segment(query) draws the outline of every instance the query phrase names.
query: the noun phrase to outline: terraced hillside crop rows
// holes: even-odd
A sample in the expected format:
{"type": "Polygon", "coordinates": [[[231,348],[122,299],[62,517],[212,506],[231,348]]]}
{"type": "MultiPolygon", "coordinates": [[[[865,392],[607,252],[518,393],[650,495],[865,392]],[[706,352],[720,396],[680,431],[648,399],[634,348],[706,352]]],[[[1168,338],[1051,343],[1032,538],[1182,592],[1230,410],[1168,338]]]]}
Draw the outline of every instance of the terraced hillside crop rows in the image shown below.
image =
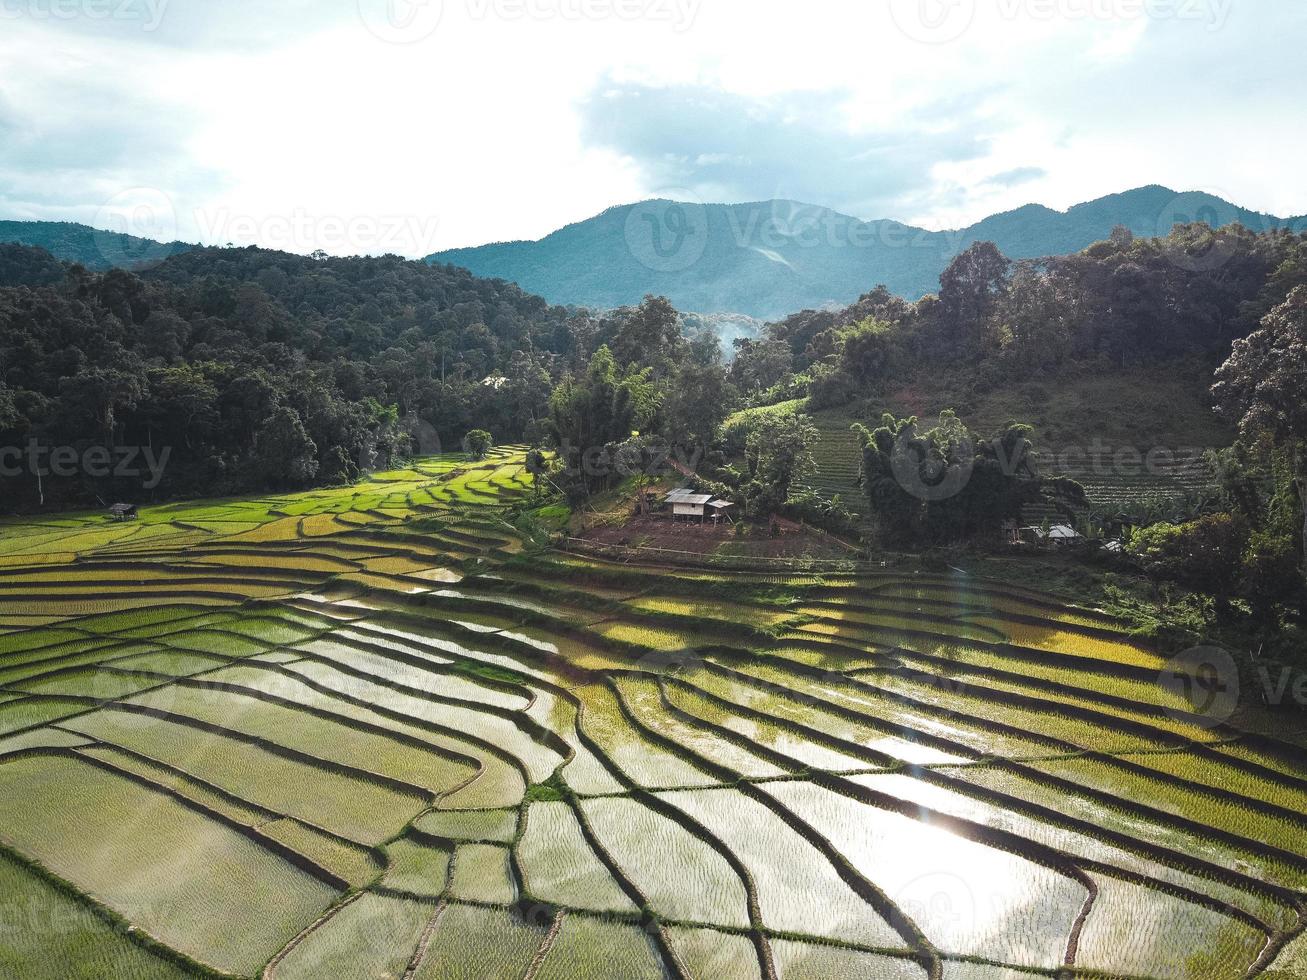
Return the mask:
{"type": "MultiPolygon", "coordinates": [[[[1048,475],[1069,477],[1083,485],[1092,510],[1108,515],[1133,514],[1142,507],[1203,498],[1213,493],[1216,478],[1203,449],[1156,449],[1123,447],[1091,455],[1088,450],[1042,446],[1041,470],[1048,475]]],[[[816,411],[811,418],[820,436],[812,448],[816,467],[805,486],[827,500],[837,498],[854,514],[862,514],[866,508],[864,492],[860,486],[861,446],[852,426],[855,419],[840,410],[816,411]]],[[[1051,505],[1044,507],[1030,507],[1023,516],[1026,523],[1054,522],[1067,519],[1051,505]]],[[[769,409],[756,409],[749,412],[804,410],[802,399],[769,409]]],[[[873,429],[876,424],[863,422],[873,429]]]]}
{"type": "Polygon", "coordinates": [[[36,911],[3,935],[0,973],[65,978],[80,963],[116,977],[522,977],[891,978],[1013,980],[1036,977],[1224,980],[1294,967],[1307,892],[1307,773],[1300,749],[1225,726],[1209,727],[1156,681],[1163,660],[1098,613],[981,582],[920,576],[785,577],[615,565],[567,553],[523,551],[502,510],[529,489],[518,452],[479,464],[439,459],[341,491],[147,511],[137,527],[109,527],[89,517],[0,527],[7,632],[0,635],[0,883],[36,911]]]}

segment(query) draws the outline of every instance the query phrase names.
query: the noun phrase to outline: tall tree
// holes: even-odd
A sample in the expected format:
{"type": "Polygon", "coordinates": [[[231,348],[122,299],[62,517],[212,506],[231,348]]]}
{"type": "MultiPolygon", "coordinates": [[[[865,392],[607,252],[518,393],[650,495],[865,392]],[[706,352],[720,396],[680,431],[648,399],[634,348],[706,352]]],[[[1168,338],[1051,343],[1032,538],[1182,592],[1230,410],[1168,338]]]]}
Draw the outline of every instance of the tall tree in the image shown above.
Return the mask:
{"type": "Polygon", "coordinates": [[[987,323],[1005,292],[1011,263],[992,242],[976,242],[956,257],[940,276],[940,312],[947,338],[971,349],[979,347],[984,337],[987,323]]]}
{"type": "Polygon", "coordinates": [[[1294,481],[1303,513],[1302,539],[1303,555],[1307,553],[1307,457],[1307,286],[1297,286],[1285,301],[1263,317],[1260,328],[1243,340],[1235,341],[1232,354],[1217,372],[1213,393],[1219,410],[1238,423],[1241,432],[1251,443],[1259,434],[1266,433],[1290,450],[1293,458],[1294,481]]]}

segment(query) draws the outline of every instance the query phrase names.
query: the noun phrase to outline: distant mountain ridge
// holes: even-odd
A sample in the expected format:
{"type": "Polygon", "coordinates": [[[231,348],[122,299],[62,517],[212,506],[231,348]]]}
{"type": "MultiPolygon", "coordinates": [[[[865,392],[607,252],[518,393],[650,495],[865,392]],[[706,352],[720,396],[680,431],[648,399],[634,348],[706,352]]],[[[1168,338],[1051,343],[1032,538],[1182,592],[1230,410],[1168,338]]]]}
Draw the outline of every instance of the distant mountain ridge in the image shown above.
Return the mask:
{"type": "MultiPolygon", "coordinates": [[[[1178,193],[1160,185],[1150,185],[1077,205],[1063,212],[1034,204],[990,216],[964,229],[934,232],[890,220],[864,221],[824,207],[782,200],[726,205],[653,200],[615,207],[537,240],[497,243],[437,252],[425,261],[462,267],[480,277],[504,279],[555,304],[606,309],[636,304],[647,294],[666,295],[680,311],[774,320],[803,309],[843,308],[880,282],[905,298],[914,300],[937,289],[939,276],[952,258],[975,241],[992,240],[1011,259],[1073,253],[1107,237],[1118,224],[1147,237],[1167,234],[1176,222],[1203,221],[1217,227],[1237,222],[1258,231],[1279,227],[1307,230],[1307,216],[1286,219],[1245,209],[1205,192],[1178,193]]],[[[59,259],[99,271],[114,267],[141,268],[199,247],[181,242],[164,243],[67,222],[0,220],[0,241],[42,247],[59,259]]]]}
{"type": "Polygon", "coordinates": [[[1073,253],[1108,237],[1118,224],[1143,237],[1166,235],[1175,224],[1201,220],[1218,227],[1238,222],[1257,232],[1278,227],[1307,228],[1307,217],[1286,219],[1245,209],[1202,191],[1181,193],[1152,184],[1077,205],[1064,212],[1033,204],[988,217],[962,230],[934,232],[890,220],[864,221],[826,208],[790,201],[706,205],[657,200],[611,208],[592,218],[565,227],[539,240],[498,243],[434,253],[427,261],[463,266],[478,276],[506,279],[556,304],[607,308],[635,304],[647,293],[666,295],[678,309],[706,312],[728,311],[773,320],[801,309],[846,305],[880,282],[902,297],[914,300],[937,289],[940,274],[955,255],[976,241],[991,240],[1011,259],[1073,253]]]}
{"type": "Polygon", "coordinates": [[[62,222],[0,220],[0,242],[18,244],[43,248],[62,261],[80,264],[94,271],[103,271],[113,267],[132,268],[156,263],[171,256],[198,247],[182,242],[162,243],[126,234],[102,230],[78,223],[62,222]]]}

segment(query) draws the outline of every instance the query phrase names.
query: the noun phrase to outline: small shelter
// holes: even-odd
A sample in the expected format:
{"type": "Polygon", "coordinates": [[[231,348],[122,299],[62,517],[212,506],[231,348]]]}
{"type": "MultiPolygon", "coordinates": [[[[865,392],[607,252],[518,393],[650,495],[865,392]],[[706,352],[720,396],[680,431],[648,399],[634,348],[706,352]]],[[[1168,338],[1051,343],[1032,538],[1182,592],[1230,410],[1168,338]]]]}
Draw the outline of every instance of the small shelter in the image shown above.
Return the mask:
{"type": "Polygon", "coordinates": [[[719,524],[722,520],[731,521],[730,509],[734,507],[734,503],[720,499],[710,500],[707,506],[708,510],[713,518],[714,524],[719,524]]]}
{"type": "Polygon", "coordinates": [[[109,508],[109,513],[114,519],[119,521],[133,519],[137,518],[138,514],[136,505],[125,503],[116,503],[109,508]]]}
{"type": "Polygon", "coordinates": [[[1061,524],[1051,526],[1048,533],[1048,540],[1056,545],[1062,545],[1072,543],[1083,539],[1083,536],[1073,528],[1068,525],[1061,524]]]}
{"type": "Polygon", "coordinates": [[[698,494],[686,488],[671,491],[664,500],[672,507],[673,518],[682,517],[705,519],[707,506],[713,499],[712,494],[698,494]]]}
{"type": "Polygon", "coordinates": [[[1021,529],[1022,540],[1028,540],[1034,543],[1061,546],[1083,540],[1083,535],[1067,524],[1055,524],[1046,529],[1039,526],[1029,526],[1021,529]]]}

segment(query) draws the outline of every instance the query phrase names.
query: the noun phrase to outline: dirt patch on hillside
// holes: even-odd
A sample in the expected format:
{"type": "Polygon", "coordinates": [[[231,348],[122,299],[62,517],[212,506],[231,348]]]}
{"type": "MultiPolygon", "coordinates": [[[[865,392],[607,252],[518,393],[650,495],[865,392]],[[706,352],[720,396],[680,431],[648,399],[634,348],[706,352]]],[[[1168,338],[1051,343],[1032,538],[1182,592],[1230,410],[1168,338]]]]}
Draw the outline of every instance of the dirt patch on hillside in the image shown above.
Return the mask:
{"type": "Polygon", "coordinates": [[[581,533],[579,537],[598,544],[655,549],[704,555],[710,554],[738,557],[848,559],[856,557],[854,553],[827,534],[784,519],[776,519],[778,534],[773,537],[767,526],[749,526],[743,535],[738,534],[734,525],[673,521],[668,517],[634,517],[624,524],[600,526],[581,533]]]}

